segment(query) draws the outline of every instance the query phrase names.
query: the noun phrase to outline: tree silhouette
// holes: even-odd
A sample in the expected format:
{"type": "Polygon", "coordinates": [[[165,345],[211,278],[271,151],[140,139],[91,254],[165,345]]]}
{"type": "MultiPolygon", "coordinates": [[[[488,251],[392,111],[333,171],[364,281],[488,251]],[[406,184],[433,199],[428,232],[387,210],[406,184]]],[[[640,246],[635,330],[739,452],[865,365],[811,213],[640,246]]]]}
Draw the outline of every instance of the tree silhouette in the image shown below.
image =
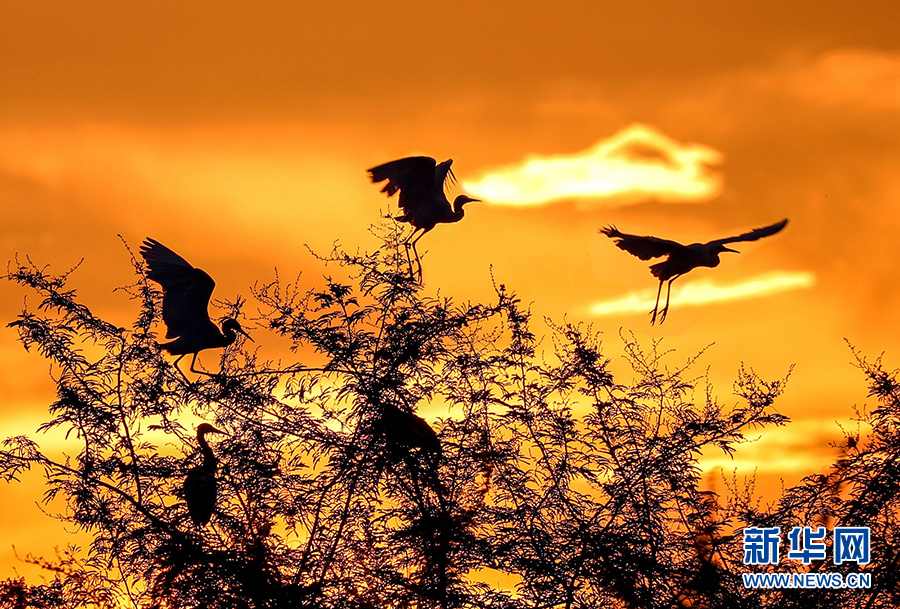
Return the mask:
{"type": "Polygon", "coordinates": [[[334,252],[322,258],[342,276],[308,288],[278,279],[252,288],[257,313],[248,318],[246,301],[218,302],[225,315],[255,329],[255,352],[236,342],[221,353],[220,371],[185,380],[159,352],[160,294],[133,257],[137,281],[123,289],[134,301],[138,315],[130,328],[118,328],[92,313],[68,286],[70,273],[54,276],[27,261],[11,265],[7,276],[42,299],[12,322],[24,347],[48,359],[58,394],[41,429],[60,428],[79,442],[63,459],[53,459],[30,437],[7,438],[0,453],[0,473],[8,481],[30,467],[47,473],[46,501],[60,496],[66,507],[58,517],[91,535],[87,553],[64,552],[53,560],[29,558],[53,573],[50,583],[34,585],[17,578],[0,583],[0,601],[12,607],[413,608],[753,607],[774,606],[895,606],[895,525],[898,388],[894,375],[859,360],[883,406],[864,417],[875,432],[848,447],[833,471],[787,491],[779,504],[763,510],[748,489],[723,497],[703,488],[698,458],[705,450],[732,452],[748,430],[787,422],[772,406],[787,379],[766,382],[742,368],[735,385],[740,402],[728,406],[715,399],[705,377],[691,372],[700,354],[672,367],[674,355],[622,333],[630,376],[615,378],[597,333],[588,326],[548,323],[546,345],[533,333],[529,311],[501,284],[490,303],[459,303],[429,294],[409,276],[402,242],[389,228],[376,229],[383,246],[371,253],[334,252]],[[816,590],[761,593],[744,589],[740,526],[799,523],[822,518],[873,525],[877,589],[868,593],[816,590]],[[202,420],[226,432],[216,442],[218,497],[209,525],[193,526],[181,491],[186,472],[201,462],[193,428],[202,420]],[[266,332],[289,339],[299,364],[264,360],[266,332]],[[439,406],[448,416],[430,423],[415,413],[426,405],[439,406]]]}

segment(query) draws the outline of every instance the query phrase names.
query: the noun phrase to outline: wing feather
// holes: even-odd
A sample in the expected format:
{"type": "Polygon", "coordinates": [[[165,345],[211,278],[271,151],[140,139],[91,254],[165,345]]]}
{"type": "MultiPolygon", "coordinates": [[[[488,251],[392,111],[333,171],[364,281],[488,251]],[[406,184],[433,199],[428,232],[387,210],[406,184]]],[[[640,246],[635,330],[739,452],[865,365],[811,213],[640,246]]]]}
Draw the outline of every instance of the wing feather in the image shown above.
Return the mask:
{"type": "Polygon", "coordinates": [[[140,253],[148,265],[147,277],[161,285],[163,289],[163,319],[167,327],[166,338],[175,338],[196,330],[203,325],[211,324],[208,312],[208,305],[215,286],[214,280],[203,270],[193,267],[183,258],[157,241],[147,238],[140,248],[140,253]]]}
{"type": "Polygon", "coordinates": [[[613,226],[600,228],[599,232],[615,240],[616,246],[642,260],[646,260],[672,254],[684,249],[683,245],[673,241],[650,236],[639,236],[622,233],[613,226]]]}
{"type": "Polygon", "coordinates": [[[744,234],[732,237],[711,241],[710,244],[723,244],[747,241],[753,241],[776,234],[784,228],[789,221],[785,219],[781,221],[765,227],[754,229],[744,234]]]}
{"type": "Polygon", "coordinates": [[[437,165],[435,159],[425,156],[401,158],[367,170],[373,183],[377,183],[388,180],[381,192],[391,196],[400,191],[399,204],[402,210],[408,214],[414,211],[423,202],[430,201],[433,197],[432,190],[436,181],[436,169],[437,165]]]}

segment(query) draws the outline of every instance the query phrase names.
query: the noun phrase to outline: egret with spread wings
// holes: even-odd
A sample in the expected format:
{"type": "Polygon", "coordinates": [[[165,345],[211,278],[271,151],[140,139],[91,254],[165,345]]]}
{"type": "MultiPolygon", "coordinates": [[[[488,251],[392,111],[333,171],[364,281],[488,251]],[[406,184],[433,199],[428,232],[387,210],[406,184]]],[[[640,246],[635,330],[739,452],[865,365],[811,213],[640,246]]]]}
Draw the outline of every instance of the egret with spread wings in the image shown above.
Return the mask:
{"type": "Polygon", "coordinates": [[[753,241],[776,234],[784,228],[788,221],[786,220],[736,236],[712,241],[704,244],[697,243],[689,245],[683,245],[673,241],[650,236],[638,236],[621,233],[613,226],[602,228],[599,232],[615,240],[615,244],[621,249],[643,260],[666,256],[666,260],[652,265],[650,268],[652,275],[660,280],[655,306],[652,312],[651,325],[656,321],[660,296],[663,283],[668,281],[665,307],[659,312],[660,324],[665,320],[668,309],[671,284],[675,279],[697,267],[716,267],[720,263],[719,254],[723,252],[740,253],[735,250],[725,247],[726,244],[745,241],[753,241]]]}
{"type": "Polygon", "coordinates": [[[196,373],[203,373],[194,368],[198,353],[205,349],[226,347],[236,341],[236,333],[240,333],[252,340],[241,327],[237,320],[229,318],[222,323],[221,330],[210,320],[208,306],[215,284],[214,280],[204,271],[191,265],[183,258],[157,241],[147,238],[141,246],[140,253],[148,266],[147,277],[163,287],[163,319],[167,327],[166,338],[175,339],[167,343],[161,343],[160,347],[173,355],[179,356],[174,363],[179,372],[178,363],[186,354],[193,354],[190,370],[196,373]]]}
{"type": "Polygon", "coordinates": [[[373,183],[388,181],[381,191],[391,197],[399,191],[399,205],[404,213],[394,219],[413,225],[414,231],[403,241],[412,274],[412,263],[409,257],[409,248],[412,248],[418,268],[417,275],[420,282],[422,278],[422,267],[416,247],[417,241],[439,223],[452,223],[460,221],[464,216],[463,206],[467,203],[481,201],[464,195],[457,196],[452,207],[444,192],[445,181],[449,178],[452,183],[456,180],[451,168],[452,158],[438,164],[432,157],[420,156],[400,159],[369,169],[368,173],[373,183]]]}

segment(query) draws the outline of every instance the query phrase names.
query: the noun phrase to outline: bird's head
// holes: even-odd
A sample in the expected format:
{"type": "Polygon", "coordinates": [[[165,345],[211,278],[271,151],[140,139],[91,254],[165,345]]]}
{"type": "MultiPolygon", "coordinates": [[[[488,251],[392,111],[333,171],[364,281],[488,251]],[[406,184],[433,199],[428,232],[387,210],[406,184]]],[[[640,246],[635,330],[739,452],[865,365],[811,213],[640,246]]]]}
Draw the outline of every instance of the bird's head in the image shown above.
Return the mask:
{"type": "Polygon", "coordinates": [[[213,433],[225,434],[225,432],[216,428],[212,425],[208,423],[201,423],[197,428],[197,437],[200,438],[204,437],[206,434],[213,433]]]}
{"type": "Polygon", "coordinates": [[[466,195],[460,195],[455,198],[454,203],[454,210],[458,211],[462,210],[464,205],[470,202],[481,202],[481,200],[470,197],[466,195]]]}
{"type": "Polygon", "coordinates": [[[243,330],[238,321],[232,318],[227,318],[222,324],[222,329],[223,333],[227,333],[228,330],[232,333],[240,333],[252,342],[254,342],[247,332],[243,330]]]}

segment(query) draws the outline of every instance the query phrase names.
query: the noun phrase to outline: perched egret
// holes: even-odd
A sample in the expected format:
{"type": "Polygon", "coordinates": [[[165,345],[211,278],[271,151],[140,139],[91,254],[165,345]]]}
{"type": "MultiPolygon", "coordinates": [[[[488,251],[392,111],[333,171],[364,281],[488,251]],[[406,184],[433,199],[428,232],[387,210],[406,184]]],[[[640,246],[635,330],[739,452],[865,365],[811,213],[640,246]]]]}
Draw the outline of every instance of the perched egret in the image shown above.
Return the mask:
{"type": "Polygon", "coordinates": [[[436,433],[424,419],[412,413],[406,412],[390,405],[384,405],[382,409],[381,418],[379,422],[380,431],[390,443],[408,448],[418,448],[426,452],[440,454],[442,449],[436,433]]]}
{"type": "Polygon", "coordinates": [[[204,271],[191,265],[183,258],[157,241],[147,238],[141,246],[140,253],[148,265],[147,277],[163,287],[163,319],[167,327],[166,338],[176,339],[160,345],[161,348],[178,357],[173,364],[178,368],[178,362],[187,354],[193,354],[190,368],[191,372],[200,373],[194,366],[199,352],[205,349],[225,347],[234,343],[238,332],[252,340],[235,319],[225,319],[220,330],[211,320],[208,311],[208,306],[215,284],[214,280],[204,271]]]}
{"type": "Polygon", "coordinates": [[[467,203],[481,201],[465,195],[458,195],[451,206],[444,192],[445,181],[449,177],[452,182],[456,180],[451,168],[452,158],[438,164],[432,157],[421,156],[404,158],[386,163],[368,170],[369,175],[373,183],[388,181],[381,191],[391,197],[399,191],[399,205],[404,213],[394,219],[413,225],[414,230],[404,241],[411,273],[413,272],[408,249],[412,248],[418,268],[418,280],[422,280],[422,267],[416,247],[417,241],[439,223],[452,223],[460,221],[464,216],[463,206],[467,203]]]}
{"type": "Polygon", "coordinates": [[[217,492],[215,473],[218,461],[215,456],[205,438],[208,433],[226,433],[207,423],[202,423],[197,428],[197,440],[203,456],[202,464],[190,469],[183,484],[183,491],[190,516],[196,526],[201,527],[208,523],[215,507],[217,492]]]}

